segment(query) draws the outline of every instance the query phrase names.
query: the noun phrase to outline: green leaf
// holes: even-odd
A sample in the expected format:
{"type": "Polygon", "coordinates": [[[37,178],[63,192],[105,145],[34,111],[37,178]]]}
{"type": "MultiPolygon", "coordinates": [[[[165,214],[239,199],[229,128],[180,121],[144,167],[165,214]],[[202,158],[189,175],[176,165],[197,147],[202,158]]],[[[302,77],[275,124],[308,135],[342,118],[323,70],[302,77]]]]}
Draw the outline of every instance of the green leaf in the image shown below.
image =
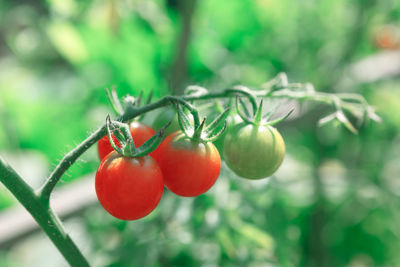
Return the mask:
{"type": "Polygon", "coordinates": [[[164,139],[164,135],[165,131],[171,123],[173,121],[170,121],[164,126],[154,135],[141,146],[137,148],[135,154],[132,156],[137,157],[141,157],[147,155],[155,150],[161,143],[164,139]]]}

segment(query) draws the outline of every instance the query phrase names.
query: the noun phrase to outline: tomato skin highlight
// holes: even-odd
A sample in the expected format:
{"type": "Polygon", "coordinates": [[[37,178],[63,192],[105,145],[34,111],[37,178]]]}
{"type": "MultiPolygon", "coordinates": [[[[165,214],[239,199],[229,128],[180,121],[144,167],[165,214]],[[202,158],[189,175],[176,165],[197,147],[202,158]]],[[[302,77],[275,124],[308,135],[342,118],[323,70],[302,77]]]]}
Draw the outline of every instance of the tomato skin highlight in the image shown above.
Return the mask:
{"type": "MultiPolygon", "coordinates": [[[[130,131],[136,147],[138,147],[142,145],[156,133],[151,127],[139,122],[132,122],[130,125],[130,131]]],[[[98,151],[99,159],[102,160],[111,152],[114,151],[114,150],[111,145],[108,138],[108,134],[98,141],[98,147],[97,145],[98,151]]],[[[119,147],[120,145],[117,139],[116,139],[113,134],[113,140],[119,147]]],[[[150,155],[151,157],[152,155],[153,151],[150,155]]]]}
{"type": "Polygon", "coordinates": [[[237,125],[226,135],[224,143],[224,159],[229,168],[239,176],[249,179],[261,179],[272,175],[280,166],[283,161],[285,154],[285,146],[284,141],[279,132],[273,126],[256,126],[251,124],[241,123],[237,125]]]}
{"type": "Polygon", "coordinates": [[[159,164],[164,177],[164,182],[167,188],[174,193],[180,196],[187,197],[192,197],[200,195],[208,191],[214,184],[219,176],[221,164],[220,156],[218,151],[212,143],[194,143],[179,131],[168,136],[159,147],[158,151],[158,155],[155,159],[159,164]]]}
{"type": "Polygon", "coordinates": [[[96,173],[95,184],[96,193],[99,201],[105,210],[115,217],[122,220],[137,220],[151,213],[157,206],[161,198],[164,189],[163,182],[163,176],[161,170],[153,158],[147,156],[136,158],[131,158],[125,157],[114,151],[107,155],[100,165],[96,173]]]}

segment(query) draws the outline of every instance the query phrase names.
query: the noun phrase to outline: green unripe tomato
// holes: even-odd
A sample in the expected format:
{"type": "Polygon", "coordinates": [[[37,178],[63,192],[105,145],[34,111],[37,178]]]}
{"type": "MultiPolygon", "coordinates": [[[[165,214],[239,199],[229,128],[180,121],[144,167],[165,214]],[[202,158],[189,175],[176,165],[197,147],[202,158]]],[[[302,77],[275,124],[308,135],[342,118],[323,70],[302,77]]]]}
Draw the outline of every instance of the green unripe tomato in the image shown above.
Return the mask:
{"type": "Polygon", "coordinates": [[[177,115],[175,111],[170,108],[166,108],[168,109],[162,109],[161,111],[156,117],[153,122],[152,127],[155,131],[158,131],[170,121],[172,121],[168,128],[166,130],[164,134],[165,137],[169,136],[172,133],[176,131],[180,130],[180,128],[177,115]]]}
{"type": "Polygon", "coordinates": [[[224,159],[229,168],[239,176],[249,179],[260,179],[270,176],[280,167],[285,155],[285,146],[284,141],[279,132],[273,126],[257,126],[252,124],[240,123],[227,133],[224,143],[224,159]]]}

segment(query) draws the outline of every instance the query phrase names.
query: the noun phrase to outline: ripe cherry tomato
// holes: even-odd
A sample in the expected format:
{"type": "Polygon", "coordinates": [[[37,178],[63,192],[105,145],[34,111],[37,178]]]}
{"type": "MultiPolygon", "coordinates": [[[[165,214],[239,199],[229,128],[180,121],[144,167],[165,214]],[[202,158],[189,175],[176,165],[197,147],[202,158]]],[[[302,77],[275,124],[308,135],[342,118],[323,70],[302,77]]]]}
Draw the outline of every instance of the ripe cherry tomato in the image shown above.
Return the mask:
{"type": "Polygon", "coordinates": [[[277,130],[271,126],[256,126],[252,124],[240,123],[234,127],[231,131],[227,133],[224,143],[224,159],[228,166],[233,171],[239,176],[250,179],[259,179],[270,176],[278,169],[284,159],[285,151],[285,145],[281,136],[277,130]]]}
{"type": "Polygon", "coordinates": [[[95,181],[95,187],[97,196],[101,204],[111,215],[122,220],[135,220],[143,217],[147,215],[156,208],[161,198],[163,191],[163,176],[161,170],[153,158],[149,156],[134,158],[125,157],[114,151],[107,155],[100,165],[97,171],[95,181]]]}
{"type": "Polygon", "coordinates": [[[167,137],[159,147],[156,159],[160,166],[164,177],[164,183],[169,190],[178,195],[188,197],[197,196],[209,190],[213,185],[219,176],[221,163],[219,152],[212,143],[193,142],[185,136],[179,131],[167,137]]]}
{"type": "MultiPolygon", "coordinates": [[[[142,145],[156,133],[151,127],[139,122],[132,122],[130,125],[130,131],[136,147],[138,147],[142,145]]],[[[98,141],[98,153],[100,160],[103,160],[110,152],[114,150],[111,145],[108,139],[108,134],[98,141]]],[[[117,139],[113,136],[113,139],[115,143],[119,146],[121,146],[120,145],[117,139]]],[[[152,156],[152,153],[149,154],[152,156]]]]}

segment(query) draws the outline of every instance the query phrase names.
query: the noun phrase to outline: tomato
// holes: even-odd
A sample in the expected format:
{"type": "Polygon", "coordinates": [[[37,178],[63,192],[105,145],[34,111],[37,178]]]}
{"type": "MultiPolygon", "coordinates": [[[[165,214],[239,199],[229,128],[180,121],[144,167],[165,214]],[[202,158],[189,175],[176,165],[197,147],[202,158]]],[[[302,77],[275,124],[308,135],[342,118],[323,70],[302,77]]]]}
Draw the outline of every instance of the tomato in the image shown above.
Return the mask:
{"type": "Polygon", "coordinates": [[[115,217],[124,220],[135,220],[144,217],[153,211],[160,201],[163,191],[163,176],[161,170],[153,158],[149,156],[134,158],[125,157],[114,151],[107,155],[101,163],[97,171],[95,181],[95,188],[98,199],[105,210],[115,217]]]}
{"type": "MultiPolygon", "coordinates": [[[[132,122],[130,125],[130,131],[136,147],[138,147],[142,145],[156,133],[151,127],[139,122],[132,122]]],[[[98,153],[100,160],[103,160],[110,152],[114,150],[111,145],[108,138],[108,134],[98,141],[98,153]]],[[[120,145],[118,141],[114,136],[114,141],[119,147],[120,145]]],[[[154,154],[150,153],[151,157],[154,154]]]]}
{"type": "Polygon", "coordinates": [[[221,164],[220,156],[218,151],[212,143],[193,142],[179,131],[170,135],[163,141],[158,150],[158,157],[155,158],[159,164],[164,177],[164,182],[167,188],[174,193],[180,196],[189,197],[197,196],[206,192],[211,188],[219,176],[221,164]]]}
{"type": "Polygon", "coordinates": [[[256,126],[252,124],[240,123],[234,127],[231,131],[227,133],[224,143],[224,159],[230,169],[239,176],[250,179],[261,179],[272,175],[279,167],[284,159],[285,151],[285,145],[283,139],[278,131],[273,126],[256,126]]]}
{"type": "Polygon", "coordinates": [[[374,38],[375,44],[378,48],[385,49],[398,49],[400,46],[400,38],[399,31],[397,27],[389,24],[384,26],[376,33],[374,38]]]}
{"type": "Polygon", "coordinates": [[[167,129],[165,131],[164,136],[168,136],[172,133],[179,130],[180,129],[179,125],[178,118],[175,111],[171,108],[167,108],[167,109],[162,110],[156,117],[153,122],[152,127],[157,131],[159,130],[169,122],[171,121],[171,123],[167,129]]]}

